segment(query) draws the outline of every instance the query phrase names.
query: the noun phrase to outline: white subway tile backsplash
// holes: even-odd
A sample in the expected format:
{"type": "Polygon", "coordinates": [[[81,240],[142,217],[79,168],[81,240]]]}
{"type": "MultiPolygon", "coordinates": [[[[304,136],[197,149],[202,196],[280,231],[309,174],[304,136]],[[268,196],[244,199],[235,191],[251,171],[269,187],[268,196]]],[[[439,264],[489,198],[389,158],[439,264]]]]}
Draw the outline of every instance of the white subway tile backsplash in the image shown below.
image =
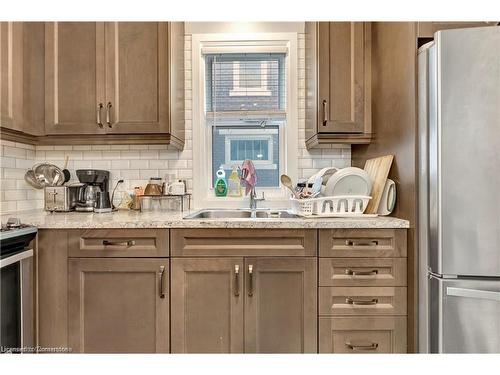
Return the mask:
{"type": "Polygon", "coordinates": [[[83,153],[83,159],[86,160],[90,160],[101,159],[102,157],[102,151],[101,151],[91,150],[93,151],[88,151],[83,153]]]}
{"type": "MultiPolygon", "coordinates": [[[[16,158],[10,157],[1,156],[0,159],[0,165],[4,168],[15,168],[16,166],[16,158]]],[[[22,160],[24,159],[19,159],[22,160]]]]}
{"type": "Polygon", "coordinates": [[[128,145],[110,145],[110,150],[129,150],[130,148],[130,146],[128,145]]]}
{"type": "Polygon", "coordinates": [[[140,150],[140,159],[145,159],[149,160],[154,159],[158,159],[159,155],[159,151],[157,150],[140,150]]]}
{"type": "Polygon", "coordinates": [[[0,189],[2,190],[15,189],[17,185],[16,180],[7,180],[3,178],[2,179],[0,185],[0,189]]]}
{"type": "Polygon", "coordinates": [[[110,170],[111,168],[111,161],[109,160],[92,160],[92,168],[95,169],[110,170]]]}
{"type": "MultiPolygon", "coordinates": [[[[75,145],[74,147],[73,145],[73,150],[76,150],[87,151],[92,149],[92,146],[88,145],[75,145]]],[[[37,147],[37,151],[39,148],[40,147],[37,147]]]]}
{"type": "MultiPolygon", "coordinates": [[[[130,168],[133,169],[141,169],[143,168],[148,169],[149,167],[149,161],[147,160],[131,160],[129,161],[130,165],[130,168]]],[[[123,154],[122,157],[123,159],[123,154]]]]}
{"type": "Polygon", "coordinates": [[[20,158],[25,159],[26,157],[26,151],[25,149],[8,146],[3,146],[3,156],[16,158],[20,158]]]}
{"type": "Polygon", "coordinates": [[[111,163],[111,168],[112,170],[119,169],[126,169],[130,168],[130,161],[126,160],[112,160],[111,163]]]}
{"type": "Polygon", "coordinates": [[[155,169],[160,169],[167,168],[168,164],[168,162],[167,160],[163,160],[159,159],[161,160],[150,160],[149,163],[149,167],[155,169]]]}
{"type": "Polygon", "coordinates": [[[8,168],[3,168],[3,178],[8,179],[24,179],[25,170],[24,169],[8,168]]]}
{"type": "Polygon", "coordinates": [[[115,159],[120,158],[121,154],[122,153],[118,150],[111,150],[113,151],[107,150],[109,151],[102,151],[102,158],[105,159],[115,159]]]}
{"type": "Polygon", "coordinates": [[[120,151],[121,157],[123,159],[128,159],[126,160],[135,159],[139,159],[140,157],[139,151],[135,150],[133,151],[120,151]]]}
{"type": "Polygon", "coordinates": [[[7,201],[11,201],[26,200],[27,195],[25,190],[19,190],[15,189],[17,190],[5,190],[4,193],[4,200],[7,201]]]}
{"type": "Polygon", "coordinates": [[[316,159],[312,160],[312,167],[316,169],[321,169],[327,167],[331,167],[332,165],[332,160],[328,159],[316,159]]]}
{"type": "Polygon", "coordinates": [[[149,178],[154,177],[159,177],[159,173],[157,169],[143,169],[139,171],[139,178],[143,180],[149,180],[149,178]]]}
{"type": "MultiPolygon", "coordinates": [[[[22,169],[26,170],[32,167],[33,165],[34,164],[32,159],[15,159],[15,168],[22,169]]],[[[3,162],[2,165],[3,167],[3,162]]]]}

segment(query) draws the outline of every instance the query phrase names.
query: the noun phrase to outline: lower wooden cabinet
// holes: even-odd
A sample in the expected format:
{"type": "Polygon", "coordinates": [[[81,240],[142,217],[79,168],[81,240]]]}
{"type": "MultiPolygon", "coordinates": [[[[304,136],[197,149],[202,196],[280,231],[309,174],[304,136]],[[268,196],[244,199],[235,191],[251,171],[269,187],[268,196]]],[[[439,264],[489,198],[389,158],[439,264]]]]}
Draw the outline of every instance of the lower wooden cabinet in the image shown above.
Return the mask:
{"type": "Polygon", "coordinates": [[[169,353],[169,259],[152,259],[130,258],[126,259],[96,258],[74,258],[68,260],[68,345],[74,352],[97,353],[169,353]]]}
{"type": "Polygon", "coordinates": [[[243,258],[186,258],[172,259],[171,332],[172,353],[289,353],[316,352],[317,313],[316,294],[316,258],[243,258]]]}
{"type": "Polygon", "coordinates": [[[172,259],[171,314],[171,348],[173,353],[239,353],[243,352],[243,265],[243,258],[225,258],[195,259],[172,259]]]}
{"type": "Polygon", "coordinates": [[[295,259],[291,258],[246,258],[245,263],[246,278],[245,299],[245,353],[316,353],[317,349],[316,337],[317,323],[317,294],[316,259],[312,258],[295,259]]]}
{"type": "Polygon", "coordinates": [[[335,318],[319,317],[319,353],[326,353],[406,353],[407,349],[406,336],[406,317],[337,317],[335,318]]]}

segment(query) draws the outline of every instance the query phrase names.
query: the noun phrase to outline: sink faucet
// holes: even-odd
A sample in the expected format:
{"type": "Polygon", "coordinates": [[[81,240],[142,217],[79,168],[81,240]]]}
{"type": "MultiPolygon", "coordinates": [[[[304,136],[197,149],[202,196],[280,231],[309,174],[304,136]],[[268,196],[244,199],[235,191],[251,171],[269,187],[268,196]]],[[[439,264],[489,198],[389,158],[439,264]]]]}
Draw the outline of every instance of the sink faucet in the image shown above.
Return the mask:
{"type": "Polygon", "coordinates": [[[255,211],[257,208],[257,202],[266,200],[265,199],[264,192],[262,192],[262,196],[261,198],[257,198],[257,194],[256,193],[255,188],[254,186],[250,192],[250,209],[252,212],[252,216],[254,215],[255,211]]]}

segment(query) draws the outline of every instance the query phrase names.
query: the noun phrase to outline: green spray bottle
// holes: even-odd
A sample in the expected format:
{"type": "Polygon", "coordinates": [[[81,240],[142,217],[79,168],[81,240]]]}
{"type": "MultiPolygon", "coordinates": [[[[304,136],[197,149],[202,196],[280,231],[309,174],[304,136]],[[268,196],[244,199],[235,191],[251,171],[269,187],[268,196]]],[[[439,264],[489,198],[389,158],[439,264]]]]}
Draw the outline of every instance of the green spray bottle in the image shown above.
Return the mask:
{"type": "Polygon", "coordinates": [[[223,170],[223,166],[221,165],[217,171],[216,174],[217,178],[214,189],[215,191],[215,195],[218,197],[224,197],[226,196],[228,191],[227,187],[227,183],[225,177],[225,171],[223,170]]]}

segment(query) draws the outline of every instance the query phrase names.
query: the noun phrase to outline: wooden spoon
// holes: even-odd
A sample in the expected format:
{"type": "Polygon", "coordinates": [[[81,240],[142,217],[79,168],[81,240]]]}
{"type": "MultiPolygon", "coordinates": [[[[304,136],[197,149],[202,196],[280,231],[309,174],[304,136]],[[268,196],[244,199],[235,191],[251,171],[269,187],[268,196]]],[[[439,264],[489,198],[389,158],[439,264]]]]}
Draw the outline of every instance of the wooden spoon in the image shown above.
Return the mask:
{"type": "Polygon", "coordinates": [[[290,190],[296,199],[299,199],[299,195],[297,193],[293,188],[292,182],[291,178],[287,175],[286,174],[282,174],[280,177],[280,180],[282,184],[290,190]]]}

